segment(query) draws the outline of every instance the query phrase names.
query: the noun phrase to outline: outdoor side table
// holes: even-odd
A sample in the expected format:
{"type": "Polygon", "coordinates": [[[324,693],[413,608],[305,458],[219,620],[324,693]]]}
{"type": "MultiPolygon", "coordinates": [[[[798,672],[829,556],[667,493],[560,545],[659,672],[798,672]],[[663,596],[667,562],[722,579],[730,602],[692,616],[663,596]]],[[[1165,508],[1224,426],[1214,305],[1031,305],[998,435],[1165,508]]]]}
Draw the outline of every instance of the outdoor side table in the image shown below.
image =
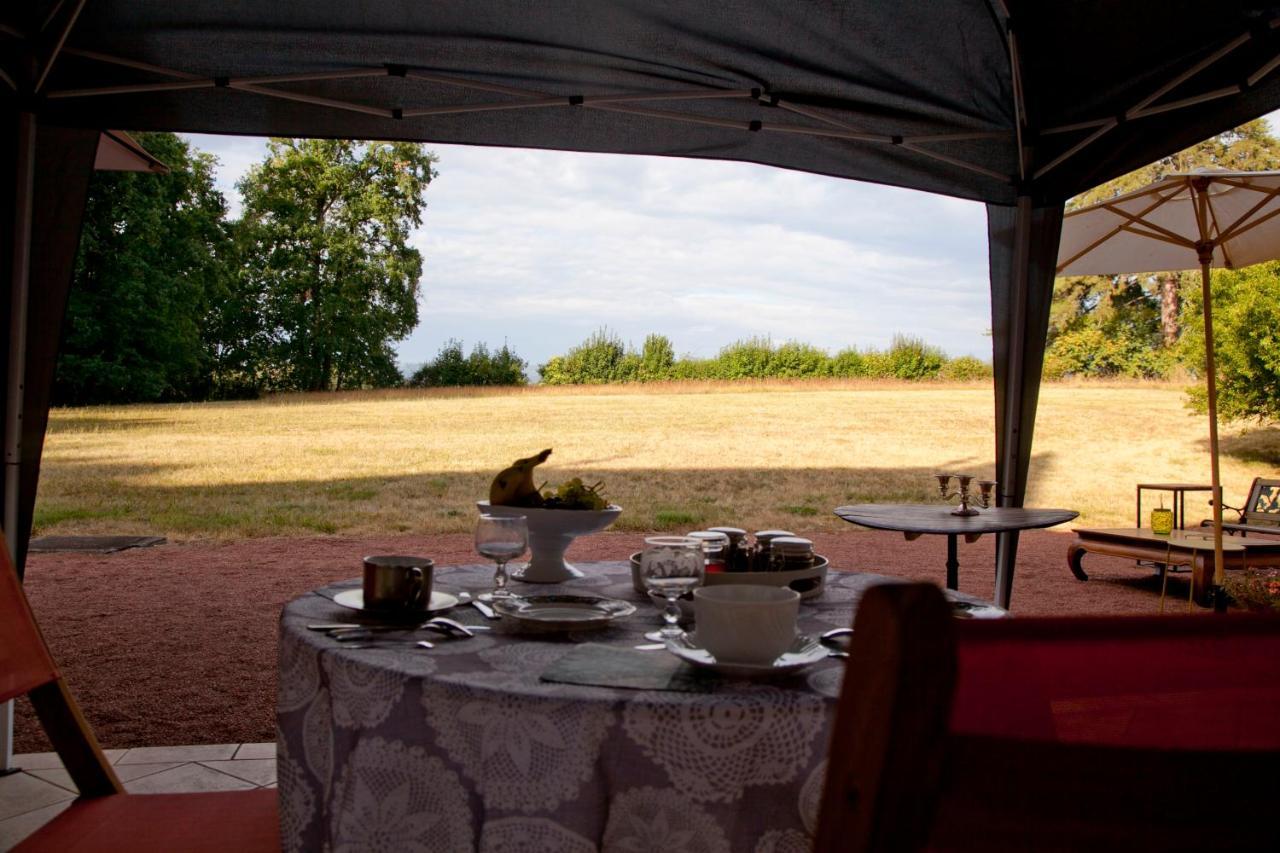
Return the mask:
{"type": "MultiPolygon", "coordinates": [[[[900,531],[909,542],[924,534],[947,535],[946,585],[949,590],[957,590],[959,565],[957,540],[962,535],[970,544],[986,533],[997,533],[1049,527],[1075,519],[1079,515],[1075,511],[1060,509],[1036,509],[1005,507],[982,508],[976,516],[957,516],[952,514],[952,506],[945,504],[862,504],[838,507],[834,511],[836,515],[849,522],[875,529],[900,531]]],[[[995,590],[995,601],[998,607],[1008,608],[1013,578],[1011,573],[1005,585],[995,590]]]]}
{"type": "MultiPolygon", "coordinates": [[[[447,615],[469,625],[494,628],[467,640],[437,639],[431,651],[403,647],[349,648],[307,624],[364,621],[362,614],[339,607],[329,596],[359,585],[357,580],[309,593],[287,604],[281,617],[277,722],[281,838],[284,850],[426,849],[451,851],[552,850],[570,853],[604,850],[809,850],[824,780],[827,747],[844,669],[840,660],[828,659],[791,678],[763,681],[714,680],[696,690],[643,690],[542,682],[539,675],[580,643],[597,643],[628,650],[661,621],[659,609],[634,591],[627,562],[578,563],[587,576],[561,585],[512,584],[515,593],[602,595],[634,601],[641,609],[606,630],[546,636],[506,632],[506,622],[485,621],[471,607],[457,607],[447,615]]],[[[877,575],[832,571],[823,596],[800,607],[799,629],[810,636],[850,624],[860,596],[872,584],[901,581],[877,575]]],[[[493,565],[436,568],[436,589],[481,592],[492,586],[493,565]]],[[[970,596],[948,595],[966,603],[965,616],[1001,616],[1005,613],[970,596]]]]}
{"type": "MultiPolygon", "coordinates": [[[[1175,529],[1185,529],[1186,524],[1185,505],[1186,492],[1213,492],[1213,486],[1202,484],[1168,483],[1144,483],[1136,485],[1136,518],[1135,527],[1143,528],[1148,526],[1143,517],[1142,507],[1144,491],[1160,491],[1172,493],[1172,508],[1174,514],[1173,523],[1175,529]]],[[[1218,501],[1222,500],[1219,494],[1218,501]]]]}

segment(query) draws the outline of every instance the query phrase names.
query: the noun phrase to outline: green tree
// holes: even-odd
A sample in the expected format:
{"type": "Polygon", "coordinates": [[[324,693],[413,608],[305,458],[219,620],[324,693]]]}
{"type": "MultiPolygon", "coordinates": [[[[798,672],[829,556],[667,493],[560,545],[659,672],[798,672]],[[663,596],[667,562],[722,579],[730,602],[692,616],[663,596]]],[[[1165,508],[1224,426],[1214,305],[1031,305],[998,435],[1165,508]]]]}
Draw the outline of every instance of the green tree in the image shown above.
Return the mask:
{"type": "MultiPolygon", "coordinates": [[[[1280,260],[1236,270],[1214,270],[1211,279],[1211,295],[1213,302],[1219,416],[1226,420],[1255,419],[1280,421],[1280,260]]],[[[1182,343],[1185,362],[1203,370],[1204,344],[1201,291],[1197,289],[1188,289],[1186,303],[1186,329],[1182,343]]],[[[1205,388],[1199,385],[1190,391],[1193,407],[1205,410],[1205,388]]]]}
{"type": "Polygon", "coordinates": [[[243,310],[256,312],[261,324],[239,343],[248,353],[261,355],[257,378],[268,389],[330,390],[398,384],[401,380],[391,345],[407,336],[418,323],[417,298],[423,259],[407,242],[414,227],[421,225],[424,192],[435,175],[436,156],[419,144],[321,140],[272,139],[266,160],[253,168],[238,185],[244,199],[239,292],[243,310]]]}
{"type": "MultiPolygon", "coordinates": [[[[1183,303],[1200,286],[1198,272],[1169,271],[1140,276],[1082,276],[1057,279],[1051,314],[1046,370],[1048,376],[1072,374],[1150,377],[1166,375],[1183,350],[1177,346],[1185,316],[1190,316],[1183,303]],[[1090,355],[1089,348],[1098,341],[1106,341],[1106,351],[1090,355]]],[[[1205,168],[1236,170],[1266,170],[1280,168],[1280,143],[1264,120],[1256,120],[1209,139],[1104,184],[1071,200],[1069,208],[1083,207],[1140,188],[1167,175],[1205,168]]]]}
{"type": "Polygon", "coordinates": [[[168,174],[101,172],[94,174],[87,202],[54,387],[54,401],[65,404],[197,399],[208,394],[213,331],[204,320],[226,296],[230,242],[225,216],[225,199],[213,186],[214,157],[197,151],[170,133],[139,133],[136,139],[171,169],[168,174]]]}
{"type": "Polygon", "coordinates": [[[645,339],[640,357],[640,366],[638,374],[639,381],[663,381],[672,378],[672,373],[675,362],[675,355],[673,346],[669,338],[660,334],[649,334],[645,339]]]}

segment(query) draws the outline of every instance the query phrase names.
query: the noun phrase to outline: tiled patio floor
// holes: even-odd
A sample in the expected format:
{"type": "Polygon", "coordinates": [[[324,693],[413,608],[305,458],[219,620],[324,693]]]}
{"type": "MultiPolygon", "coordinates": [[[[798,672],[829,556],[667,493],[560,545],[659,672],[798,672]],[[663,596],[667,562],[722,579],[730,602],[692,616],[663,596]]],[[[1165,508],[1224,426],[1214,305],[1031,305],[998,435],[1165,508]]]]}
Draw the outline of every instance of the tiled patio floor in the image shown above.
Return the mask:
{"type": "MultiPolygon", "coordinates": [[[[174,793],[274,787],[276,782],[276,743],[258,743],[117,749],[103,750],[129,793],[174,793]]],[[[51,752],[16,755],[14,764],[23,771],[0,778],[0,853],[7,851],[70,805],[77,792],[57,755],[51,752]]]]}

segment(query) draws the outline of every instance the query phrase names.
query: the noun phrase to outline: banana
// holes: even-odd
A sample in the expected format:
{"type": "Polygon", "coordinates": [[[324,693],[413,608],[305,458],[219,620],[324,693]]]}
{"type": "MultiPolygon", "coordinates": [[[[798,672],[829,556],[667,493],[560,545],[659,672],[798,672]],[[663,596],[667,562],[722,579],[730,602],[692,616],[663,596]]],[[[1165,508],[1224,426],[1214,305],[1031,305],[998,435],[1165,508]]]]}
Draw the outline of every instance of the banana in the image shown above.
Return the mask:
{"type": "Polygon", "coordinates": [[[536,455],[518,460],[497,475],[491,485],[489,499],[492,506],[540,506],[543,500],[533,478],[533,469],[544,462],[552,453],[552,449],[545,449],[536,455]]]}

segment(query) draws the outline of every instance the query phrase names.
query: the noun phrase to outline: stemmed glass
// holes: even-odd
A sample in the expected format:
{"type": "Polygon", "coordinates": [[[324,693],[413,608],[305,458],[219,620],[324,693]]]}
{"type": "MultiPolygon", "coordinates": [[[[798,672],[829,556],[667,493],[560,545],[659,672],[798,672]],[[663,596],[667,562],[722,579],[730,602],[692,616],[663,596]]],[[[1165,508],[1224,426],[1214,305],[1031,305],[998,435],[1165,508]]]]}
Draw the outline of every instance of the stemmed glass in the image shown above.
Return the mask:
{"type": "Polygon", "coordinates": [[[657,591],[665,598],[664,625],[661,630],[647,633],[645,639],[662,642],[681,639],[685,635],[678,625],[680,610],[677,600],[681,595],[703,584],[705,569],[705,555],[700,540],[688,537],[660,536],[645,538],[645,548],[641,556],[641,577],[647,589],[657,591]]]}
{"type": "Polygon", "coordinates": [[[498,516],[483,514],[479,517],[475,532],[475,549],[480,555],[496,561],[495,586],[492,592],[479,595],[479,600],[488,601],[512,598],[513,594],[506,587],[508,578],[506,563],[523,555],[528,547],[528,532],[526,516],[498,516]]]}

